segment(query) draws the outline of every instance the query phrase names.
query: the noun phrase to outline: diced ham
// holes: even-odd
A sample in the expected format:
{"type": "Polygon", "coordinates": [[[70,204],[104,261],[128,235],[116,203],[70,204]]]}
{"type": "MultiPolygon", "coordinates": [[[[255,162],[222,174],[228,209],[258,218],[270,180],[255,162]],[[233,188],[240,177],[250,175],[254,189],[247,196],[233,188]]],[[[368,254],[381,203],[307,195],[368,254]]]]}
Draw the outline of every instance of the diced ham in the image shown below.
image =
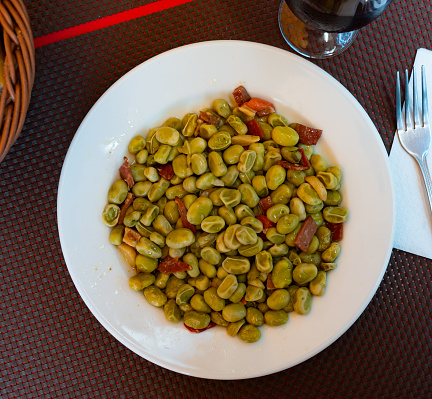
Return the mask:
{"type": "Polygon", "coordinates": [[[187,328],[186,329],[193,333],[200,333],[205,331],[211,328],[216,326],[217,325],[213,322],[210,322],[208,326],[202,329],[197,329],[190,327],[185,324],[183,325],[187,328]]]}
{"type": "Polygon", "coordinates": [[[306,145],[316,145],[322,134],[322,130],[309,127],[298,123],[295,129],[299,136],[299,142],[306,145]]]}
{"type": "Polygon", "coordinates": [[[253,97],[248,101],[244,104],[253,110],[257,112],[262,112],[260,111],[266,110],[267,114],[272,113],[270,112],[275,112],[275,108],[273,104],[271,102],[261,99],[262,98],[253,97]]]}
{"type": "Polygon", "coordinates": [[[174,174],[173,168],[171,163],[164,165],[156,165],[155,167],[158,171],[160,176],[167,180],[171,180],[173,178],[174,174]]]}
{"type": "Polygon", "coordinates": [[[182,224],[183,227],[186,228],[190,229],[195,235],[196,233],[196,227],[187,220],[187,209],[183,202],[180,198],[176,196],[175,198],[175,202],[176,202],[178,206],[182,224]]]}
{"type": "Polygon", "coordinates": [[[259,204],[263,214],[265,215],[268,209],[272,207],[273,205],[272,200],[270,196],[267,196],[267,197],[260,199],[259,204]]]}
{"type": "Polygon", "coordinates": [[[127,244],[132,247],[136,247],[136,245],[141,238],[141,235],[135,230],[128,227],[125,227],[125,230],[123,238],[123,242],[127,244]]]}
{"type": "Polygon", "coordinates": [[[127,157],[124,157],[124,161],[120,168],[119,167],[119,172],[122,179],[124,179],[127,183],[129,188],[132,188],[134,184],[134,182],[131,171],[129,163],[127,157]]]}
{"type": "Polygon", "coordinates": [[[220,118],[212,113],[208,111],[200,111],[200,119],[201,119],[205,122],[213,125],[217,127],[218,127],[220,122],[220,118]]]}
{"type": "Polygon", "coordinates": [[[260,137],[260,139],[264,139],[264,135],[261,127],[256,119],[251,119],[253,120],[246,121],[245,123],[248,129],[248,134],[260,137]]]}
{"type": "Polygon", "coordinates": [[[270,272],[267,276],[266,287],[269,290],[275,290],[276,288],[273,283],[272,280],[271,274],[270,272]]]}
{"type": "Polygon", "coordinates": [[[251,99],[251,97],[244,86],[242,86],[242,85],[233,90],[233,95],[234,99],[239,106],[243,105],[243,104],[251,99]]]}
{"type": "Polygon", "coordinates": [[[132,203],[134,199],[134,197],[133,193],[129,192],[127,195],[127,196],[121,207],[118,223],[118,224],[122,224],[126,212],[128,208],[132,203]]]}
{"type": "Polygon", "coordinates": [[[343,238],[343,223],[335,223],[325,222],[326,226],[327,227],[328,227],[331,232],[332,236],[332,241],[333,241],[337,242],[342,240],[343,238]]]}
{"type": "Polygon", "coordinates": [[[168,255],[167,255],[158,266],[158,270],[163,273],[167,274],[174,273],[182,271],[191,270],[192,268],[190,265],[184,262],[179,261],[178,257],[174,258],[173,258],[168,255]]]}
{"type": "Polygon", "coordinates": [[[261,214],[256,217],[259,220],[263,223],[263,232],[265,235],[269,228],[276,226],[275,225],[275,223],[271,222],[266,216],[261,214]]]}
{"type": "Polygon", "coordinates": [[[318,228],[318,227],[314,219],[309,215],[308,215],[296,237],[294,241],[295,246],[303,252],[307,251],[309,247],[314,235],[318,228]]]}
{"type": "Polygon", "coordinates": [[[298,149],[298,150],[301,154],[301,159],[299,164],[294,164],[287,161],[277,161],[277,164],[287,169],[297,170],[301,170],[302,171],[307,170],[311,167],[308,159],[303,149],[298,149]]]}

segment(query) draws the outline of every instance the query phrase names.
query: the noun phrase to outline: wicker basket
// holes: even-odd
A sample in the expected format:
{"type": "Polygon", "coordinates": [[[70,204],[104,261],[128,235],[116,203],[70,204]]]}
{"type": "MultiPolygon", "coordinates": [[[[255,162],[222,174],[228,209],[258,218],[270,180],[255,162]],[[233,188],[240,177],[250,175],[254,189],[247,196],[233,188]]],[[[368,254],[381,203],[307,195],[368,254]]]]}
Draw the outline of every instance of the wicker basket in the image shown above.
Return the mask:
{"type": "Polygon", "coordinates": [[[21,0],[0,0],[0,22],[3,30],[4,64],[4,77],[5,83],[0,98],[0,163],[3,160],[11,147],[17,139],[23,127],[30,100],[31,92],[33,87],[35,72],[35,54],[33,36],[26,7],[21,0]]]}

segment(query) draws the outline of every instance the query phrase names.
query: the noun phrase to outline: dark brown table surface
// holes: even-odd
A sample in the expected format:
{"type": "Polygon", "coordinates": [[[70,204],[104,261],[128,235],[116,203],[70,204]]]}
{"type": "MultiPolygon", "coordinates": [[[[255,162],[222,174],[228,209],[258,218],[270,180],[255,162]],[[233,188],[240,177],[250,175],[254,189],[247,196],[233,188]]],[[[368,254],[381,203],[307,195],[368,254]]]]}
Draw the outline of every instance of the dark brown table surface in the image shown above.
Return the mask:
{"type": "MultiPolygon", "coordinates": [[[[209,397],[374,398],[431,398],[432,331],[431,314],[432,305],[431,260],[394,249],[384,278],[371,302],[353,326],[327,349],[296,367],[268,376],[248,380],[228,381],[206,380],[182,375],[157,366],[138,356],[122,345],[103,328],[82,301],[71,279],[62,255],[57,228],[56,209],[57,189],[63,161],[77,128],[93,104],[117,79],[137,65],[160,53],[185,44],[209,40],[236,39],[264,43],[290,51],[279,31],[277,23],[279,0],[260,1],[220,0],[107,1],[72,1],[26,0],[36,44],[36,80],[25,125],[20,137],[0,166],[0,275],[1,375],[0,394],[1,398],[42,398],[117,397],[168,398],[209,397]]],[[[362,30],[351,48],[336,58],[313,62],[336,78],[355,96],[374,122],[389,152],[395,132],[394,81],[396,71],[412,67],[417,49],[421,47],[432,49],[432,3],[427,0],[395,0],[380,18],[362,30]]],[[[363,253],[367,263],[367,247],[363,253]]]]}

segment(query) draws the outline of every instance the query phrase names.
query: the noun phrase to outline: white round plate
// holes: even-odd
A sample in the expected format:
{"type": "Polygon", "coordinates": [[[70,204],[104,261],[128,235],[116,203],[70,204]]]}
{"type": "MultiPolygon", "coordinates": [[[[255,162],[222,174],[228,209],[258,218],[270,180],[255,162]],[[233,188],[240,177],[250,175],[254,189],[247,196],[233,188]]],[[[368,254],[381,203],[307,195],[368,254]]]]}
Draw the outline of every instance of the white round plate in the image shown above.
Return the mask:
{"type": "Polygon", "coordinates": [[[100,323],[117,339],[135,353],[156,364],[183,374],[212,379],[241,379],[265,375],[289,368],[313,356],[330,345],[355,322],[372,298],[382,278],[389,260],[393,239],[393,194],[386,152],[378,133],[368,116],[352,95],[331,76],[313,64],[293,54],[270,46],[242,41],[213,41],[184,46],[159,55],[134,68],[113,85],[96,103],[85,118],[72,141],[62,169],[58,194],[58,222],[61,244],[68,270],[82,298],[100,323]],[[316,150],[332,164],[343,168],[343,205],[349,209],[350,217],[345,226],[342,250],[337,269],[328,273],[328,288],[324,297],[314,297],[311,313],[305,317],[291,313],[287,325],[279,327],[261,327],[262,337],[256,344],[246,344],[239,339],[228,336],[224,328],[217,327],[200,334],[192,334],[180,323],[167,322],[162,310],[147,304],[142,293],[131,291],[127,279],[133,274],[108,240],[109,230],[102,222],[101,214],[106,202],[106,194],[113,181],[119,178],[118,171],[130,139],[139,134],[144,134],[170,116],[182,117],[185,113],[209,107],[215,98],[227,98],[240,83],[254,96],[269,99],[274,103],[278,112],[286,116],[290,122],[299,122],[324,130],[316,150]]]}

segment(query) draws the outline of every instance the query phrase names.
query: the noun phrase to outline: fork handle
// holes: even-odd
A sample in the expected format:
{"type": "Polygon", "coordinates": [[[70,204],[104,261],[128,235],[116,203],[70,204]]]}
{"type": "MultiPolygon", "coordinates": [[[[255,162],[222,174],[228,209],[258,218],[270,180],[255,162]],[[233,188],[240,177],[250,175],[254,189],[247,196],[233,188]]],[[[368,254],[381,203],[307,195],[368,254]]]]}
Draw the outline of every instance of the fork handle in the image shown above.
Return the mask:
{"type": "Polygon", "coordinates": [[[426,154],[425,154],[421,157],[416,158],[416,159],[420,167],[423,177],[428,196],[430,208],[432,213],[432,182],[428,167],[426,158],[426,154]]]}

